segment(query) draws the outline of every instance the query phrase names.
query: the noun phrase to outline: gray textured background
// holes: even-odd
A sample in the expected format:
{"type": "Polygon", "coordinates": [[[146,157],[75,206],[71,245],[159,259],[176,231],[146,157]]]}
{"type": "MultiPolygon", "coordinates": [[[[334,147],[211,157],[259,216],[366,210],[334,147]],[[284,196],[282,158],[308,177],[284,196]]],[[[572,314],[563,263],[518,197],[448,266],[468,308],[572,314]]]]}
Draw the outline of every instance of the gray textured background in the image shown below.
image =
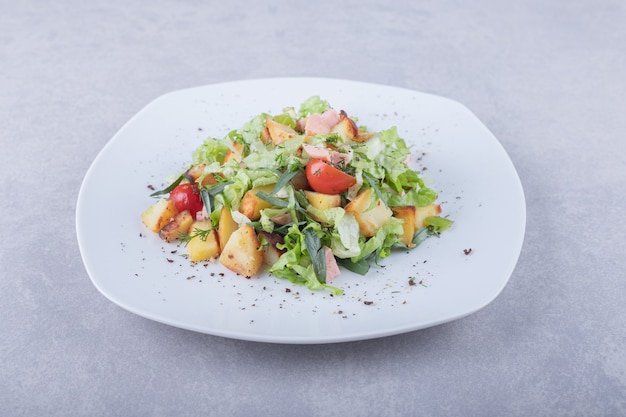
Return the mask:
{"type": "Polygon", "coordinates": [[[195,1],[0,1],[0,298],[0,416],[149,416],[288,416],[408,416],[626,416],[626,290],[624,248],[626,93],[626,4],[623,0],[525,1],[429,1],[384,3],[380,1],[253,2],[195,1]],[[77,247],[74,224],[76,198],[82,178],[94,157],[122,124],[152,99],[174,89],[239,79],[291,75],[337,77],[400,86],[454,98],[473,110],[500,140],[516,165],[526,192],[528,216],[526,241],[517,268],[504,292],[484,310],[459,321],[413,333],[363,342],[316,346],[295,346],[252,343],[198,334],[152,322],[122,310],[100,295],[88,278],[77,247]]]}

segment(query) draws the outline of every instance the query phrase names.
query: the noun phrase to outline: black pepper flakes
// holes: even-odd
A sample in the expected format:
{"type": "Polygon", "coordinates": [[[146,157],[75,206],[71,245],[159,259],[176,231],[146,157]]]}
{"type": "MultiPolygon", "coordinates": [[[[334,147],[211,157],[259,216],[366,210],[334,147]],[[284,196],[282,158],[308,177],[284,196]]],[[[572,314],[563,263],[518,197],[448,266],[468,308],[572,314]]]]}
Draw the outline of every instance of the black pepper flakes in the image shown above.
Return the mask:
{"type": "Polygon", "coordinates": [[[364,301],[363,303],[366,305],[373,305],[373,301],[364,301]]]}
{"type": "Polygon", "coordinates": [[[470,248],[466,249],[463,250],[463,251],[465,255],[470,255],[472,253],[472,249],[470,248]]]}

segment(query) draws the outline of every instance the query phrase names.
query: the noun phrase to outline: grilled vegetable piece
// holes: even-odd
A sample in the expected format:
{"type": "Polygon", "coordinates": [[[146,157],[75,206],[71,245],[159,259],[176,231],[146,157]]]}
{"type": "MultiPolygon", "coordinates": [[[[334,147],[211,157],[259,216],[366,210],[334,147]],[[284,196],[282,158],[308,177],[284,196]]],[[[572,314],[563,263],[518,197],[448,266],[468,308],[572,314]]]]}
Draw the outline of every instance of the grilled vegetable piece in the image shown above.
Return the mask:
{"type": "Polygon", "coordinates": [[[271,142],[272,140],[269,133],[269,129],[266,127],[264,127],[261,132],[260,139],[263,144],[267,144],[271,142]]]}
{"type": "Polygon", "coordinates": [[[417,229],[415,225],[416,225],[416,208],[413,206],[408,206],[404,207],[393,207],[392,209],[395,217],[403,220],[403,232],[401,240],[406,246],[410,248],[415,247],[415,244],[412,242],[414,234],[417,229]]]}
{"type": "Polygon", "coordinates": [[[190,261],[195,262],[206,261],[216,259],[220,253],[220,246],[218,240],[218,235],[212,226],[209,220],[195,221],[189,229],[189,234],[191,237],[187,244],[187,249],[190,261]]]}
{"type": "Polygon", "coordinates": [[[425,226],[424,220],[428,217],[432,216],[436,216],[441,214],[442,210],[440,204],[432,203],[428,205],[423,207],[417,207],[415,215],[415,231],[425,226]]]}
{"type": "Polygon", "coordinates": [[[299,135],[295,130],[288,126],[277,122],[269,118],[266,118],[266,124],[268,131],[268,133],[274,145],[278,145],[285,141],[293,138],[299,135]]]}
{"type": "Polygon", "coordinates": [[[260,198],[256,195],[260,190],[266,193],[270,193],[274,187],[274,184],[256,187],[255,187],[246,192],[239,206],[239,211],[251,220],[257,220],[261,217],[260,212],[263,209],[272,207],[272,204],[260,198]]]}
{"type": "MultiPolygon", "coordinates": [[[[341,203],[341,196],[338,194],[325,194],[314,191],[304,190],[305,197],[311,205],[313,207],[319,210],[323,211],[331,208],[340,207],[341,203]]],[[[326,222],[326,219],[320,217],[312,213],[311,214],[312,218],[319,222],[326,222]]]]}
{"type": "Polygon", "coordinates": [[[312,206],[317,208],[321,210],[325,210],[330,208],[339,207],[341,204],[341,196],[338,194],[327,194],[311,191],[305,190],[304,193],[307,199],[312,206]]]}
{"type": "Polygon", "coordinates": [[[142,221],[147,228],[153,232],[157,233],[175,217],[178,213],[172,201],[168,199],[161,198],[154,204],[146,209],[142,214],[142,221]]]}
{"type": "Polygon", "coordinates": [[[191,183],[197,182],[201,178],[200,184],[204,186],[208,185],[212,185],[217,183],[214,174],[210,173],[204,175],[204,170],[207,164],[199,164],[193,166],[186,171],[185,174],[186,179],[191,183]]]}
{"type": "Polygon", "coordinates": [[[376,201],[372,208],[372,190],[369,188],[362,192],[352,201],[345,207],[345,211],[352,214],[358,222],[361,234],[366,237],[370,237],[392,217],[392,211],[388,208],[376,196],[376,201]]]}
{"type": "Polygon", "coordinates": [[[229,161],[232,160],[239,162],[243,159],[243,154],[244,148],[243,144],[236,142],[235,141],[232,148],[229,148],[227,153],[224,158],[223,163],[224,164],[229,161]]]}
{"type": "Polygon", "coordinates": [[[220,213],[220,217],[219,221],[217,235],[218,233],[219,244],[220,248],[224,248],[234,231],[238,229],[239,225],[235,221],[233,217],[229,208],[225,206],[223,206],[220,213]]]}
{"type": "Polygon", "coordinates": [[[232,271],[248,278],[257,273],[261,267],[264,261],[263,251],[260,250],[260,244],[253,227],[245,225],[238,229],[233,233],[223,249],[220,258],[220,263],[232,271]]]}
{"type": "Polygon", "coordinates": [[[367,132],[369,131],[359,129],[358,132],[357,136],[353,139],[355,142],[363,143],[372,138],[377,134],[373,132],[367,132]]]}
{"type": "Polygon", "coordinates": [[[159,231],[159,236],[167,242],[171,242],[178,239],[183,235],[187,234],[191,225],[195,221],[189,210],[184,210],[176,215],[172,220],[159,231]]]}
{"type": "Polygon", "coordinates": [[[337,134],[345,140],[356,140],[358,133],[358,128],[352,119],[347,116],[346,112],[342,110],[340,113],[340,118],[338,123],[333,127],[332,132],[337,134]]]}

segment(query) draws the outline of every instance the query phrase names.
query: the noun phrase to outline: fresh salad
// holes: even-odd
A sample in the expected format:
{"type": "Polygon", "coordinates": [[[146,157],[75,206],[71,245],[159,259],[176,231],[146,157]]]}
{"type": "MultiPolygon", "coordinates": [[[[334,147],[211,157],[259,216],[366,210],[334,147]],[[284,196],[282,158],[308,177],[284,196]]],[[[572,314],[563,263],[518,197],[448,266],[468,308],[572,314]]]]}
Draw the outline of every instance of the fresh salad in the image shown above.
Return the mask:
{"type": "Polygon", "coordinates": [[[439,234],[451,225],[452,221],[443,216],[436,192],[425,185],[418,172],[409,168],[411,151],[394,127],[375,133],[342,110],[338,111],[317,95],[303,101],[299,108],[287,107],[280,115],[261,114],[221,138],[208,138],[194,151],[190,165],[165,188],[151,195],[159,199],[142,213],[143,224],[167,242],[184,243],[190,262],[217,261],[236,273],[249,278],[265,268],[274,276],[305,285],[311,290],[328,289],[338,296],[343,290],[330,284],[343,268],[364,275],[373,264],[388,256],[395,249],[413,249],[428,237],[439,234]]]}

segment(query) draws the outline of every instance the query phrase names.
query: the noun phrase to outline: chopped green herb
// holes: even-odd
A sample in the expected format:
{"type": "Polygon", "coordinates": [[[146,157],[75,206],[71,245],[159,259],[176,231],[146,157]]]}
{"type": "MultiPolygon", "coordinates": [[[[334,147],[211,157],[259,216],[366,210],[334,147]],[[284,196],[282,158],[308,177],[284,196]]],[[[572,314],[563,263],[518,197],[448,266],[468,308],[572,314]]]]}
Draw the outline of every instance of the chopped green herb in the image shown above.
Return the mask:
{"type": "Polygon", "coordinates": [[[160,195],[168,194],[182,182],[185,178],[184,174],[181,174],[178,178],[167,187],[166,188],[152,193],[152,194],[149,195],[152,197],[162,196],[160,195]]]}

